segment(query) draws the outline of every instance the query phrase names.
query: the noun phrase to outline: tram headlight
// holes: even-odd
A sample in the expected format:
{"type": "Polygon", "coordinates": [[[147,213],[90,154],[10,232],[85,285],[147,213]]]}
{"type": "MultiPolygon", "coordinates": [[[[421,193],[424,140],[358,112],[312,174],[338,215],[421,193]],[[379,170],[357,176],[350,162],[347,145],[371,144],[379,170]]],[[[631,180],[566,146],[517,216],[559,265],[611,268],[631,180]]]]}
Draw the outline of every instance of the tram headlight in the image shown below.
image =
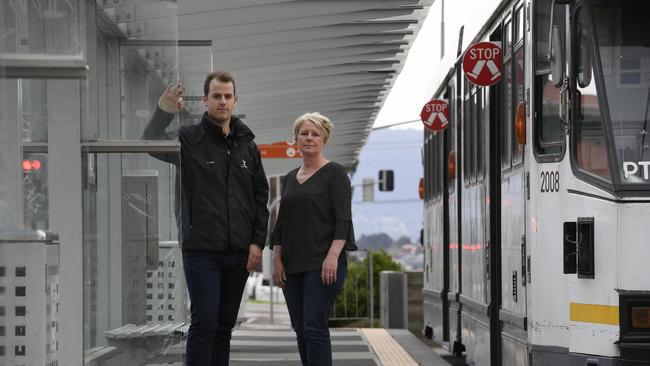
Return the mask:
{"type": "Polygon", "coordinates": [[[650,331],[650,306],[630,306],[630,329],[635,330],[644,331],[642,330],[650,331]]]}

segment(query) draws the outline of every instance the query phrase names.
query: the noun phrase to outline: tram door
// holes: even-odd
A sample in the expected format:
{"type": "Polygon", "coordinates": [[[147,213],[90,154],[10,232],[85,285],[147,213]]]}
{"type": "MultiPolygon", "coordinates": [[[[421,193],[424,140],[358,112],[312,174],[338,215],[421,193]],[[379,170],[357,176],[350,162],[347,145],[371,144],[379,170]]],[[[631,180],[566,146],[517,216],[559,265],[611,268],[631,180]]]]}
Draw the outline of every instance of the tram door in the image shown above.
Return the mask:
{"type": "Polygon", "coordinates": [[[459,352],[460,342],[460,310],[459,305],[460,283],[460,252],[459,247],[460,191],[457,186],[458,182],[456,169],[457,155],[457,148],[459,140],[458,131],[458,102],[456,80],[459,74],[455,74],[449,83],[444,97],[449,103],[449,125],[444,134],[444,159],[443,169],[446,182],[444,233],[445,245],[445,281],[448,294],[445,303],[446,307],[444,315],[444,336],[449,345],[449,350],[455,353],[459,352]]]}
{"type": "MultiPolygon", "coordinates": [[[[526,214],[527,174],[524,163],[525,131],[517,122],[517,116],[525,118],[526,113],[525,100],[524,23],[525,13],[523,4],[517,4],[504,20],[502,25],[503,77],[498,88],[496,102],[500,112],[497,118],[498,130],[498,156],[494,156],[495,166],[492,170],[499,178],[493,181],[499,185],[493,191],[500,196],[498,200],[500,206],[496,210],[494,218],[500,221],[498,233],[495,233],[496,245],[500,246],[495,263],[500,269],[500,288],[497,284],[494,289],[500,301],[499,312],[493,316],[499,318],[500,328],[499,364],[506,366],[518,366],[527,364],[526,299],[526,287],[528,280],[526,260],[526,214]]],[[[497,342],[497,335],[493,335],[492,340],[497,342]]]]}

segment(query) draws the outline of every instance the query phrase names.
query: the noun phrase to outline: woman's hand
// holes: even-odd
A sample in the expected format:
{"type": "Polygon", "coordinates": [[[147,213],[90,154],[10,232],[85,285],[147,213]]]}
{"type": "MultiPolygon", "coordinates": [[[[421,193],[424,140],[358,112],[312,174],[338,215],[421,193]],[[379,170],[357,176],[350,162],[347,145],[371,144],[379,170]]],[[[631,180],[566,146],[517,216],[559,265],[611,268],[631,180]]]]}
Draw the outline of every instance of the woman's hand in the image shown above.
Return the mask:
{"type": "Polygon", "coordinates": [[[323,284],[327,286],[332,284],[336,282],[337,269],[338,265],[338,257],[331,254],[328,254],[324,261],[322,265],[321,276],[323,284]]]}
{"type": "Polygon", "coordinates": [[[285,288],[286,285],[285,280],[286,282],[286,274],[284,266],[282,261],[281,258],[275,257],[274,262],[274,271],[273,276],[274,284],[280,288],[285,288]]]}

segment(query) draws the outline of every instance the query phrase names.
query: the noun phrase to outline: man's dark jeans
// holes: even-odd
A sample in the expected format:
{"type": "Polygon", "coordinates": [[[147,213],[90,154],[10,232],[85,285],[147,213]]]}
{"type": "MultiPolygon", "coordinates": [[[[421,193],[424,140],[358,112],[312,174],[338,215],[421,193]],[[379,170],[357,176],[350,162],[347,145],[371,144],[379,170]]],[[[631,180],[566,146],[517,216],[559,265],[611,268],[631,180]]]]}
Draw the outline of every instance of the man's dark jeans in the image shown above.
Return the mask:
{"type": "Polygon", "coordinates": [[[189,252],[183,254],[184,271],[191,303],[191,322],[187,338],[186,357],[186,366],[226,366],[229,362],[231,331],[235,325],[242,296],[248,275],[246,268],[248,253],[222,254],[206,252],[189,252]]]}
{"type": "Polygon", "coordinates": [[[329,286],[324,285],[321,278],[321,269],[313,271],[294,274],[287,274],[286,284],[284,294],[292,325],[296,334],[300,358],[304,366],[332,366],[332,356],[330,335],[328,325],[330,311],[343,284],[347,273],[347,264],[344,260],[339,262],[337,270],[337,279],[335,283],[329,286]]]}

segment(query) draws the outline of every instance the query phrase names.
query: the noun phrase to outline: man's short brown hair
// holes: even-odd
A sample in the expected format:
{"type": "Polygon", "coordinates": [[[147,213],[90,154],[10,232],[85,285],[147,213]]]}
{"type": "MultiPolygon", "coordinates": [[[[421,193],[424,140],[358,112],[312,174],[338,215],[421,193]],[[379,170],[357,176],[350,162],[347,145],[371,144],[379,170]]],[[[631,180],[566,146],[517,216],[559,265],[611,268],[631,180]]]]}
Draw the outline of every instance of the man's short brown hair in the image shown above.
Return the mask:
{"type": "Polygon", "coordinates": [[[231,74],[227,72],[217,71],[218,72],[213,72],[207,75],[204,84],[204,96],[208,97],[209,89],[209,85],[212,80],[216,78],[218,80],[225,83],[232,83],[233,87],[233,92],[236,96],[236,86],[234,78],[231,74]]]}

